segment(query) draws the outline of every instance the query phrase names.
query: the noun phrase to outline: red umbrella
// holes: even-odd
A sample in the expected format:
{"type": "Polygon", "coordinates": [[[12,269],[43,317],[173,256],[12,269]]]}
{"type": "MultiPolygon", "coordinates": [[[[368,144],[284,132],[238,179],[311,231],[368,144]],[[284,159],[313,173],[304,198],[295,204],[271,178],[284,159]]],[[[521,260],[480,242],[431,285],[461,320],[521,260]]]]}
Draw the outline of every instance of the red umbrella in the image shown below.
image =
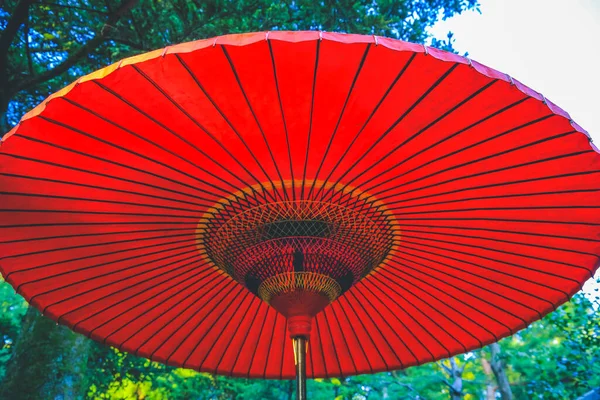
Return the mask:
{"type": "Polygon", "coordinates": [[[299,374],[314,377],[344,376],[405,368],[475,349],[516,332],[568,300],[597,269],[600,250],[600,158],[585,133],[563,110],[513,78],[461,56],[423,46],[380,37],[312,32],[273,32],[226,36],[173,46],[124,60],[84,77],[45,100],[4,137],[0,153],[1,273],[42,314],[99,341],[163,363],[225,375],[282,379],[293,378],[296,353],[299,374]],[[287,341],[295,337],[295,353],[287,341]]]}

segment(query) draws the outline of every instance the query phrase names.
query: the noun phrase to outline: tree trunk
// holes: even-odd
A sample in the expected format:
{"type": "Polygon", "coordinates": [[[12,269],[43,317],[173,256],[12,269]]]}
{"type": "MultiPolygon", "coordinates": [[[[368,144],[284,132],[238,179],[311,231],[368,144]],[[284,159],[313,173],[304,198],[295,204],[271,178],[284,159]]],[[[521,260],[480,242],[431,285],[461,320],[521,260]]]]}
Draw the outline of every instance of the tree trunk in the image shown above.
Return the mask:
{"type": "Polygon", "coordinates": [[[35,400],[39,399],[66,400],[85,398],[89,384],[87,380],[87,369],[88,357],[93,347],[93,342],[82,335],[74,333],[64,326],[58,326],[50,319],[42,316],[35,308],[30,306],[24,318],[21,334],[17,339],[12,357],[8,364],[5,377],[0,388],[0,399],[28,399],[35,400]]]}
{"type": "Polygon", "coordinates": [[[35,0],[19,0],[15,6],[9,19],[0,36],[0,138],[7,132],[9,127],[6,118],[6,113],[10,98],[14,93],[9,92],[8,56],[10,47],[22,25],[27,21],[29,13],[29,8],[35,0]]]}
{"type": "Polygon", "coordinates": [[[500,392],[503,400],[513,400],[513,395],[508,378],[506,374],[504,362],[501,358],[501,349],[498,343],[494,343],[489,346],[491,353],[491,367],[496,379],[497,385],[500,392]]]}
{"type": "Polygon", "coordinates": [[[495,379],[491,367],[489,360],[482,356],[481,359],[483,369],[486,376],[486,389],[485,400],[495,400],[496,391],[496,387],[494,383],[495,379]]]}
{"type": "Polygon", "coordinates": [[[4,88],[0,87],[0,138],[6,134],[9,131],[10,127],[8,123],[7,116],[8,102],[8,98],[5,92],[4,88]]]}
{"type": "Polygon", "coordinates": [[[450,358],[451,370],[451,375],[452,381],[450,387],[451,400],[463,400],[463,395],[462,391],[463,387],[463,382],[462,378],[463,368],[458,366],[454,357],[450,358]]]}

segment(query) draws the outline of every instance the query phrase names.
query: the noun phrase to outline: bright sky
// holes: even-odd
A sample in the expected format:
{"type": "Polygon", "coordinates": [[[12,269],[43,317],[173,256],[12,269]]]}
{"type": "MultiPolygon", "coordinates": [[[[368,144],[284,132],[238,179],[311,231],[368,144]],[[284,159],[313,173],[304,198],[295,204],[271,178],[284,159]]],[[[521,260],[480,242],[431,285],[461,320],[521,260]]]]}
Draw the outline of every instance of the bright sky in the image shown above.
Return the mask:
{"type": "MultiPolygon", "coordinates": [[[[480,0],[481,15],[475,10],[438,23],[430,33],[439,38],[444,38],[448,31],[453,31],[456,40],[454,46],[461,54],[468,52],[470,58],[508,74],[537,91],[568,112],[575,121],[590,133],[596,145],[600,148],[600,0],[480,0]]],[[[595,295],[594,290],[600,287],[591,281],[583,288],[587,293],[595,295]]],[[[600,271],[595,277],[600,277],[600,271]]]]}

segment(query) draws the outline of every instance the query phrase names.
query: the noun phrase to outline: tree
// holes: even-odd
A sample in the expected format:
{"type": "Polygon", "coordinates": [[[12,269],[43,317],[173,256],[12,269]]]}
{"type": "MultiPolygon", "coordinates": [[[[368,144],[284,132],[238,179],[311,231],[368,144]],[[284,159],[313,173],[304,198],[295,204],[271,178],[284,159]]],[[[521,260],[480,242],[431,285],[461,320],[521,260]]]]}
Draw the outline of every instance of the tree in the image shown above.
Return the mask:
{"type": "MultiPolygon", "coordinates": [[[[322,1],[297,0],[293,2],[222,0],[209,1],[161,0],[58,0],[53,1],[5,0],[0,7],[0,124],[1,132],[17,122],[21,115],[48,95],[80,76],[130,55],[174,43],[232,32],[284,29],[316,29],[385,35],[418,42],[430,40],[435,46],[452,49],[452,38],[438,42],[427,36],[427,28],[437,20],[476,6],[476,0],[322,1]]],[[[402,371],[337,379],[322,379],[309,382],[309,395],[315,399],[426,399],[431,400],[497,398],[523,398],[572,399],[600,386],[600,317],[598,301],[580,294],[552,314],[497,344],[438,363],[432,363],[402,371]]],[[[6,375],[0,389],[0,398],[52,398],[56,396],[131,399],[203,398],[218,399],[293,399],[293,381],[254,381],[221,377],[165,366],[99,345],[52,322],[31,309],[26,314],[23,300],[5,283],[0,283],[0,331],[4,341],[0,356],[0,378],[6,375]]]]}
{"type": "Polygon", "coordinates": [[[498,389],[501,395],[502,400],[512,400],[513,398],[512,391],[510,387],[509,381],[505,369],[504,361],[502,358],[500,345],[498,343],[494,343],[489,346],[491,354],[491,359],[489,363],[490,365],[496,380],[498,389]]]}
{"type": "Polygon", "coordinates": [[[13,354],[14,344],[20,332],[22,319],[27,310],[27,304],[22,297],[17,295],[11,286],[0,279],[0,331],[2,343],[0,350],[0,382],[3,378],[6,371],[6,364],[13,354]]]}
{"type": "Polygon", "coordinates": [[[573,399],[595,388],[600,386],[600,304],[597,298],[593,300],[580,293],[574,296],[572,300],[528,328],[500,342],[507,368],[507,375],[515,398],[573,399]]]}
{"type": "Polygon", "coordinates": [[[34,0],[20,0],[12,7],[14,11],[10,15],[5,11],[1,22],[4,28],[0,40],[0,112],[4,118],[4,128],[14,123],[7,112],[12,101],[16,101],[12,106],[12,112],[18,114],[40,101],[72,78],[77,68],[86,73],[92,67],[108,60],[99,53],[100,48],[107,40],[109,31],[136,4],[138,0],[126,0],[122,3],[112,7],[108,3],[101,9],[88,8],[71,4],[39,3],[34,0]],[[80,19],[80,24],[72,24],[76,19],[80,19]]]}
{"type": "Polygon", "coordinates": [[[54,327],[55,323],[47,318],[41,318],[38,311],[31,307],[26,314],[21,331],[21,335],[14,348],[10,363],[0,389],[0,398],[6,399],[15,398],[29,399],[46,398],[76,399],[81,397],[81,393],[85,393],[89,385],[89,375],[86,375],[89,351],[96,344],[83,336],[74,333],[64,326],[54,327]]]}
{"type": "MultiPolygon", "coordinates": [[[[3,30],[0,39],[0,130],[3,134],[28,110],[52,93],[79,77],[127,56],[177,43],[229,33],[265,30],[301,30],[316,29],[381,35],[395,37],[415,42],[424,42],[430,38],[426,30],[438,20],[478,6],[477,0],[417,0],[384,1],[360,0],[323,1],[305,0],[287,1],[255,0],[91,0],[5,0],[0,11],[0,26],[3,30]]],[[[451,38],[444,41],[436,40],[435,46],[451,48],[451,38]]]]}
{"type": "MultiPolygon", "coordinates": [[[[313,29],[383,35],[422,43],[430,39],[426,29],[440,19],[477,7],[477,0],[404,0],[390,1],[354,0],[298,0],[292,1],[240,0],[4,0],[0,13],[0,132],[4,133],[19,120],[24,113],[49,95],[77,78],[125,57],[171,44],[228,33],[265,30],[292,30],[313,29]]],[[[168,385],[164,382],[177,381],[177,374],[169,369],[157,371],[135,359],[125,378],[119,369],[112,375],[109,368],[101,368],[110,359],[114,368],[124,368],[123,359],[62,327],[57,326],[31,309],[24,318],[16,344],[8,353],[10,359],[5,365],[7,369],[3,382],[3,395],[10,397],[26,393],[28,398],[53,397],[68,382],[69,391],[59,395],[79,398],[86,390],[88,376],[80,371],[88,364],[105,375],[105,380],[94,379],[96,390],[92,395],[100,396],[114,390],[149,390],[148,382],[160,393],[168,385]]],[[[269,393],[289,397],[289,386],[276,384],[257,387],[257,398],[269,393]]],[[[213,389],[220,393],[235,393],[240,382],[215,378],[213,389]]],[[[446,41],[433,41],[436,46],[451,49],[452,41],[450,35],[446,41]]],[[[321,390],[325,385],[340,392],[342,383],[320,382],[321,390]]],[[[203,375],[194,375],[199,387],[204,387],[203,375]]]]}

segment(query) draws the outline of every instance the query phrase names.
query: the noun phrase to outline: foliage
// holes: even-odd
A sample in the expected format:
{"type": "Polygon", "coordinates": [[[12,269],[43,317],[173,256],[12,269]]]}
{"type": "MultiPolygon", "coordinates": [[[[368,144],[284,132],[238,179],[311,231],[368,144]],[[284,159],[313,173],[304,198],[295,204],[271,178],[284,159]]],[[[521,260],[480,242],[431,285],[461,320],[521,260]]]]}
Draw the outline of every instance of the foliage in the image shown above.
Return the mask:
{"type": "Polygon", "coordinates": [[[597,302],[593,303],[583,295],[577,295],[571,301],[529,328],[508,339],[502,343],[511,366],[513,389],[516,398],[571,399],[583,394],[593,388],[600,386],[600,314],[597,302]]]}
{"type": "Polygon", "coordinates": [[[0,399],[75,398],[86,389],[93,378],[93,374],[87,374],[88,368],[88,354],[91,348],[97,346],[94,342],[81,335],[75,333],[65,326],[58,326],[51,319],[42,317],[37,309],[29,307],[22,319],[19,335],[11,352],[11,357],[6,366],[6,372],[0,387],[0,399]]]}
{"type": "MultiPolygon", "coordinates": [[[[599,303],[580,293],[553,313],[514,335],[501,341],[502,355],[515,399],[572,399],[600,385],[600,320],[599,303]]],[[[174,398],[181,399],[269,399],[286,400],[295,397],[294,383],[290,381],[256,380],[223,377],[166,366],[98,345],[97,355],[89,364],[89,371],[94,371],[94,382],[87,395],[93,399],[141,399],[158,400],[174,398]]],[[[399,371],[343,378],[319,379],[308,381],[308,394],[312,400],[353,400],[412,399],[445,400],[450,398],[448,367],[448,360],[399,371]]],[[[457,365],[464,368],[462,398],[466,400],[485,399],[487,380],[482,361],[491,357],[488,348],[454,357],[457,365]]]]}
{"type": "MultiPolygon", "coordinates": [[[[234,32],[286,29],[315,29],[383,35],[418,42],[428,41],[435,46],[452,50],[453,35],[442,40],[429,37],[427,29],[438,20],[477,7],[477,0],[337,0],[300,0],[279,2],[263,0],[59,0],[53,1],[5,0],[0,7],[0,127],[3,132],[18,121],[21,115],[51,93],[78,77],[130,55],[175,43],[234,32]]],[[[598,300],[579,294],[555,312],[513,336],[500,341],[501,354],[515,399],[572,399],[600,385],[600,316],[598,300]]],[[[163,365],[93,343],[86,354],[84,374],[89,378],[88,397],[92,399],[290,399],[295,397],[293,382],[226,378],[163,365]]],[[[486,366],[492,358],[487,348],[455,357],[452,363],[448,360],[393,372],[351,377],[313,380],[307,384],[310,399],[414,399],[443,400],[451,398],[452,366],[462,369],[462,386],[459,397],[469,400],[486,398],[486,390],[491,389],[492,396],[500,397],[486,366]]],[[[34,363],[29,374],[48,374],[47,381],[52,376],[68,375],[70,366],[60,355],[67,340],[80,337],[50,323],[34,324],[42,319],[34,313],[26,313],[26,304],[6,283],[0,282],[0,332],[3,342],[0,351],[0,379],[4,378],[8,362],[34,363]],[[62,342],[44,342],[47,352],[40,350],[33,358],[25,352],[21,362],[16,355],[14,344],[19,336],[24,348],[43,337],[61,338],[62,342]],[[38,358],[46,360],[52,368],[36,363],[38,358]]],[[[24,392],[32,382],[18,382],[24,392]]]]}
{"type": "Polygon", "coordinates": [[[17,295],[12,287],[0,278],[0,331],[2,343],[0,349],[0,382],[6,373],[5,368],[6,364],[10,358],[14,348],[14,344],[19,334],[21,324],[21,320],[27,309],[27,304],[21,296],[17,295]]]}
{"type": "MultiPolygon", "coordinates": [[[[61,0],[55,1],[5,0],[0,8],[0,28],[4,31],[0,40],[0,126],[2,133],[16,123],[24,113],[49,95],[77,78],[125,57],[171,44],[230,33],[266,30],[322,30],[383,35],[416,42],[423,42],[429,39],[428,28],[438,20],[478,6],[477,0],[397,0],[393,1],[351,0],[298,0],[294,1],[248,0],[61,0]]],[[[452,49],[452,39],[450,35],[447,39],[434,41],[436,46],[452,49]]]]}

